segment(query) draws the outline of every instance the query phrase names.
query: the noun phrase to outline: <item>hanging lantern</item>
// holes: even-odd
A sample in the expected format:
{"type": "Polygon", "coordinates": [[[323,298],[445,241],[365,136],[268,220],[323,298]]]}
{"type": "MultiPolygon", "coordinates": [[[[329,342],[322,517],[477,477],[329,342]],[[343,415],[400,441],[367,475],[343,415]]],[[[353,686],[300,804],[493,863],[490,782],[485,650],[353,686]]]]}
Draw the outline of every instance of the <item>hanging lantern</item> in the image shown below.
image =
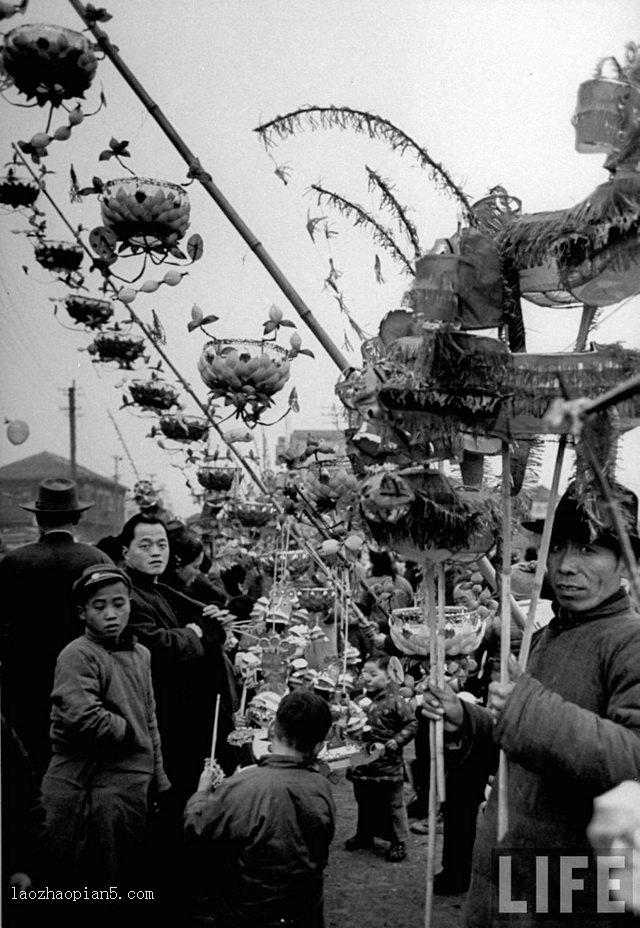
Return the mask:
{"type": "Polygon", "coordinates": [[[333,587],[301,587],[296,590],[296,594],[300,607],[306,609],[311,612],[323,611],[331,607],[334,601],[335,595],[335,591],[333,587]]]}
{"type": "Polygon", "coordinates": [[[97,335],[94,340],[87,348],[88,353],[94,356],[96,361],[105,362],[115,361],[121,369],[132,369],[135,361],[144,356],[145,344],[142,337],[125,335],[118,332],[102,332],[97,335]]]}
{"type": "Polygon", "coordinates": [[[133,381],[128,388],[134,405],[138,406],[147,411],[163,411],[179,405],[177,392],[173,387],[156,377],[152,377],[149,381],[133,381]]]}
{"type": "Polygon", "coordinates": [[[76,294],[69,294],[65,299],[65,307],[70,317],[77,323],[83,324],[89,329],[97,329],[110,320],[113,315],[113,306],[110,301],[76,294]]]}
{"type": "Polygon", "coordinates": [[[214,340],[206,343],[198,362],[198,367],[202,380],[211,391],[213,398],[224,398],[225,404],[235,406],[238,417],[249,425],[255,425],[264,411],[273,404],[273,396],[284,386],[290,375],[289,352],[271,342],[246,340],[214,340]]]}
{"type": "Polygon", "coordinates": [[[615,58],[609,57],[599,61],[593,78],[579,85],[575,114],[572,118],[572,123],[575,129],[575,149],[581,153],[608,153],[621,150],[640,121],[640,88],[629,82],[623,70],[615,58]],[[612,66],[613,77],[603,77],[603,69],[609,62],[612,66]]]}
{"type": "Polygon", "coordinates": [[[12,420],[8,422],[6,433],[8,439],[12,445],[19,445],[25,442],[29,436],[30,432],[27,423],[21,420],[12,420]]]}
{"type": "Polygon", "coordinates": [[[133,253],[144,252],[169,253],[184,236],[189,226],[190,205],[186,191],[179,185],[159,180],[141,177],[131,177],[118,179],[105,183],[101,195],[101,212],[103,225],[114,233],[119,241],[130,247],[133,253]]]}
{"type": "Polygon", "coordinates": [[[213,466],[210,465],[199,468],[197,472],[197,480],[204,489],[214,491],[229,491],[233,485],[235,477],[238,471],[236,467],[220,465],[213,466]]]}
{"type": "Polygon", "coordinates": [[[36,182],[27,178],[21,178],[17,176],[14,168],[9,167],[6,174],[0,178],[0,203],[14,209],[32,206],[40,192],[40,185],[36,182]]]}
{"type": "Polygon", "coordinates": [[[34,247],[36,261],[44,268],[53,272],[63,274],[77,270],[81,265],[85,251],[79,244],[70,242],[47,240],[41,240],[34,247]]]}
{"type": "MultiPolygon", "coordinates": [[[[422,606],[394,609],[390,617],[389,628],[390,636],[395,646],[405,655],[414,657],[425,658],[430,656],[431,634],[429,623],[424,621],[422,606]]],[[[450,656],[470,654],[479,647],[485,632],[485,621],[478,613],[459,606],[445,606],[444,645],[445,653],[450,656]]]]}
{"type": "Polygon", "coordinates": [[[275,571],[277,577],[287,574],[293,577],[297,577],[304,573],[309,567],[311,562],[309,554],[305,551],[300,549],[293,549],[264,554],[260,556],[260,564],[271,573],[275,571]]]}
{"type": "Polygon", "coordinates": [[[240,522],[244,527],[260,527],[265,525],[272,519],[275,514],[275,509],[270,501],[244,500],[235,500],[230,504],[229,509],[230,514],[240,522]]]}
{"type": "Polygon", "coordinates": [[[4,44],[0,52],[0,63],[19,91],[29,99],[34,98],[39,106],[49,103],[55,107],[60,106],[62,101],[77,97],[83,97],[93,80],[97,67],[97,59],[86,37],[82,34],[61,26],[38,23],[23,25],[10,30],[4,37],[4,44]]]}
{"type": "Polygon", "coordinates": [[[165,436],[173,440],[185,443],[204,440],[207,438],[209,431],[209,423],[204,419],[196,417],[190,417],[179,414],[169,414],[161,416],[159,423],[159,427],[165,436]]]}
{"type": "Polygon", "coordinates": [[[304,488],[320,512],[335,508],[337,504],[344,505],[349,499],[354,497],[354,492],[358,485],[358,479],[351,471],[349,461],[343,462],[322,462],[316,465],[311,465],[307,471],[304,488]]]}

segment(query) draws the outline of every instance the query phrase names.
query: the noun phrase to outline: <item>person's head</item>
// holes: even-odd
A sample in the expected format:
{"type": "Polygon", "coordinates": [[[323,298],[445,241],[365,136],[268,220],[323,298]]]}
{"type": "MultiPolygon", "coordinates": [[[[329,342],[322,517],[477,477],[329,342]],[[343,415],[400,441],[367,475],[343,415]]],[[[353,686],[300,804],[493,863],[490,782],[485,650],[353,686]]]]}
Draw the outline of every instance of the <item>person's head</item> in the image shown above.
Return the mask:
{"type": "Polygon", "coordinates": [[[118,567],[100,564],[86,568],[73,585],[72,594],[81,620],[85,622],[87,636],[102,643],[116,643],[129,621],[131,583],[126,573],[118,567]]]}
{"type": "Polygon", "coordinates": [[[93,502],[83,502],[78,499],[76,482],[68,478],[47,478],[41,482],[38,488],[38,497],[32,504],[22,504],[21,508],[34,513],[38,525],[44,532],[65,527],[71,527],[77,525],[83,512],[93,506],[93,502]]]}
{"type": "Polygon", "coordinates": [[[143,513],[138,513],[126,522],[121,534],[123,562],[126,566],[145,574],[156,577],[163,573],[167,566],[169,558],[169,544],[166,526],[163,521],[143,513]]]}
{"type": "Polygon", "coordinates": [[[364,691],[367,693],[378,694],[385,690],[388,686],[390,682],[389,669],[390,655],[384,653],[374,654],[367,657],[361,671],[361,679],[364,691]]]}
{"type": "MultiPolygon", "coordinates": [[[[571,611],[582,612],[595,608],[619,590],[626,570],[619,537],[607,506],[598,501],[588,512],[575,496],[573,484],[560,500],[555,513],[547,565],[549,579],[558,603],[571,611]]],[[[635,557],[640,553],[640,540],[637,534],[638,498],[625,487],[615,485],[615,495],[620,517],[627,530],[635,557]]]]}
{"type": "Polygon", "coordinates": [[[316,754],[325,738],[332,723],[331,711],[327,702],[314,692],[298,689],[284,696],[280,702],[276,712],[273,728],[273,740],[293,752],[309,758],[316,754]]]}
{"type": "Polygon", "coordinates": [[[183,583],[187,584],[195,578],[201,569],[204,557],[204,548],[197,534],[181,524],[168,527],[168,533],[170,556],[170,566],[183,583]]]}

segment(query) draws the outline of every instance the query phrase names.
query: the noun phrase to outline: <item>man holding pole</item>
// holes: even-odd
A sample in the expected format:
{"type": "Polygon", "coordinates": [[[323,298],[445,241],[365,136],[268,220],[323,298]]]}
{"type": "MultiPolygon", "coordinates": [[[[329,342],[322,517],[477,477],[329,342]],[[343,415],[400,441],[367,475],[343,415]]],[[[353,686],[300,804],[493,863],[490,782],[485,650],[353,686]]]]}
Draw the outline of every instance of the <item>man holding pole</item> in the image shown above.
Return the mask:
{"type": "Polygon", "coordinates": [[[444,718],[450,744],[449,761],[458,765],[496,763],[501,748],[508,760],[507,829],[500,841],[496,838],[498,790],[493,788],[476,839],[472,880],[467,903],[467,928],[482,928],[514,921],[524,928],[533,924],[599,926],[625,924],[630,912],[611,893],[624,865],[606,850],[592,849],[586,833],[596,796],[622,782],[640,775],[640,619],[621,583],[627,569],[621,550],[628,539],[636,558],[640,553],[640,539],[637,531],[638,501],[634,494],[619,485],[614,487],[618,518],[612,519],[612,507],[597,499],[587,509],[570,486],[556,508],[547,565],[555,600],[553,621],[534,635],[526,671],[511,657],[509,664],[510,683],[491,683],[487,709],[461,702],[451,690],[431,686],[420,711],[428,718],[444,718]],[[620,521],[627,538],[620,539],[620,521]]]}

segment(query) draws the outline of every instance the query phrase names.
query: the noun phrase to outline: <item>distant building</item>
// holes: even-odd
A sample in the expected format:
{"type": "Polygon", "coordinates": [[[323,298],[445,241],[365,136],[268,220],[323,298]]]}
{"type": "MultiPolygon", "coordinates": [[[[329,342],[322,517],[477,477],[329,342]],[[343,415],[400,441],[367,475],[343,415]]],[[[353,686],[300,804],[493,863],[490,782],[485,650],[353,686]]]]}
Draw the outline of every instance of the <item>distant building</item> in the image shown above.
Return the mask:
{"type": "MultiPolygon", "coordinates": [[[[19,507],[23,504],[33,502],[37,497],[39,484],[44,478],[71,476],[71,464],[68,459],[48,452],[42,452],[4,466],[0,468],[0,536],[6,549],[38,539],[38,530],[33,514],[19,507]]],[[[79,500],[93,502],[94,506],[83,514],[77,532],[77,539],[94,543],[106,535],[119,533],[125,520],[125,497],[128,489],[114,480],[77,465],[76,470],[76,480],[79,500]]]]}

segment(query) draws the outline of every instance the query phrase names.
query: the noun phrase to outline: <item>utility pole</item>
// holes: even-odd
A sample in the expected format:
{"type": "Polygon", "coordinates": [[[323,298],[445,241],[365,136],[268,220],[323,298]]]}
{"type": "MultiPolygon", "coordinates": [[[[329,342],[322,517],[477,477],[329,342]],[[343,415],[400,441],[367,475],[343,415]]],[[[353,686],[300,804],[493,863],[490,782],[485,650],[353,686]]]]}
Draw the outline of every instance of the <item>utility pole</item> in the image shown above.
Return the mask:
{"type": "Polygon", "coordinates": [[[68,396],[69,432],[70,436],[70,478],[76,481],[77,477],[76,439],[76,392],[75,381],[73,381],[71,387],[67,390],[68,396]]]}
{"type": "Polygon", "coordinates": [[[119,483],[119,463],[122,459],[122,457],[114,454],[114,482],[119,483]]]}

